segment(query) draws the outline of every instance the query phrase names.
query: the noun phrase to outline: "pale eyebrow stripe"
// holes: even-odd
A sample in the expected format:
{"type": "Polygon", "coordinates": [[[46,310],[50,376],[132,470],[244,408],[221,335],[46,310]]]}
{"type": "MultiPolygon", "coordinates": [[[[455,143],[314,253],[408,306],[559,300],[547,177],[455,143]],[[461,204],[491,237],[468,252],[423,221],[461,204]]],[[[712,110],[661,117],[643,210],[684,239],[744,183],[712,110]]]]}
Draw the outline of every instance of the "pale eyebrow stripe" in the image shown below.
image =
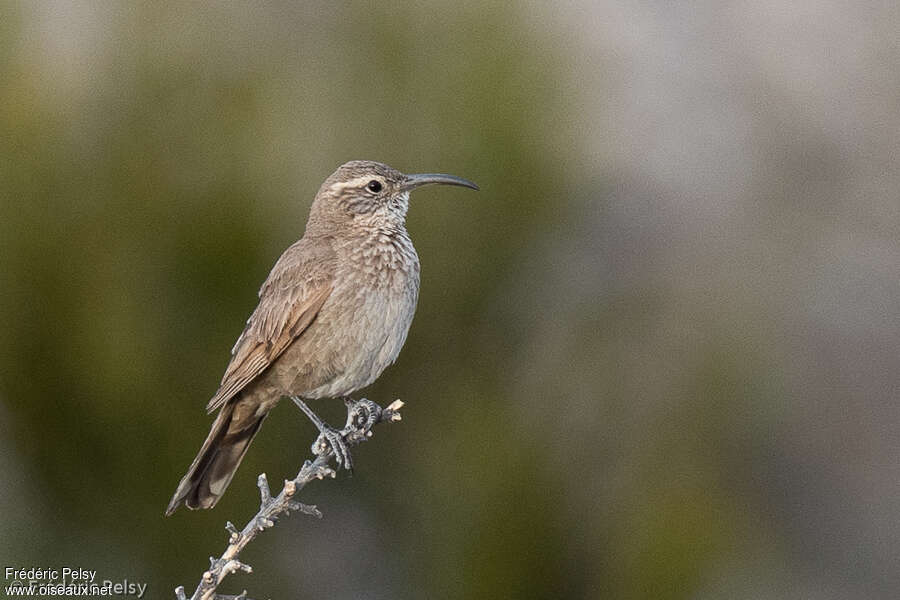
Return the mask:
{"type": "Polygon", "coordinates": [[[383,181],[382,177],[369,175],[367,176],[360,177],[344,182],[338,182],[332,185],[332,189],[339,191],[350,187],[354,188],[357,187],[361,187],[369,181],[375,179],[383,181]]]}

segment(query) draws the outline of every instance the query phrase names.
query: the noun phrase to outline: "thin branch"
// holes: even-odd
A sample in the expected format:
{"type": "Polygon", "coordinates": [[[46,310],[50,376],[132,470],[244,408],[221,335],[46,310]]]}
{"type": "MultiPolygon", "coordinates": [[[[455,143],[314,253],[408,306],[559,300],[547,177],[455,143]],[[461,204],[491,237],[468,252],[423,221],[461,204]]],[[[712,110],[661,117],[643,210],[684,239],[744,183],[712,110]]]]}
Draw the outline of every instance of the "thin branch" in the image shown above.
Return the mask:
{"type": "MultiPolygon", "coordinates": [[[[217,588],[228,575],[240,571],[252,574],[252,567],[237,560],[241,552],[258,534],[274,525],[277,518],[293,511],[321,518],[323,514],[313,505],[306,505],[294,499],[295,495],[313,480],[336,476],[336,471],[328,466],[335,453],[321,434],[312,447],[315,460],[306,460],[294,480],[285,480],[279,495],[272,497],[265,473],[260,474],[257,483],[260,493],[260,509],[239,532],[229,520],[225,526],[230,535],[227,548],[219,558],[210,557],[210,568],[204,572],[194,594],[188,599],[182,586],[176,587],[175,592],[176,600],[249,600],[246,590],[237,596],[216,594],[217,588]]],[[[400,410],[404,403],[398,399],[384,409],[365,398],[348,404],[347,424],[339,433],[341,437],[348,446],[356,445],[372,436],[371,427],[378,423],[401,421],[400,410]]]]}

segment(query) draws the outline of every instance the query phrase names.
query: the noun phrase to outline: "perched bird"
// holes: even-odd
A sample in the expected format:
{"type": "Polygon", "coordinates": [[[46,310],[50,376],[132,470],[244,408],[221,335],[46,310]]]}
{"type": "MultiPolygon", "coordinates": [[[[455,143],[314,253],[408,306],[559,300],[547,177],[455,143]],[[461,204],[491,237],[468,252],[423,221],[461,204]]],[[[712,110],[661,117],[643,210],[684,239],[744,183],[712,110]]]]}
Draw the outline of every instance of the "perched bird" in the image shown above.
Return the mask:
{"type": "Polygon", "coordinates": [[[351,161],[339,167],[321,186],[312,205],[303,237],[282,253],[259,292],[259,303],[234,347],[219,388],[207,405],[208,412],[219,411],[211,430],[168,505],[166,515],[172,514],[182,502],[191,509],[213,507],[223,494],[264,419],[283,396],[292,397],[314,422],[333,446],[338,462],[350,468],[350,457],[337,432],[321,422],[300,399],[343,398],[370,384],[398,357],[413,318],[419,290],[419,260],[405,227],[410,191],[427,184],[447,184],[479,189],[474,183],[455,176],[440,174],[406,175],[386,165],[370,161],[351,161]]]}

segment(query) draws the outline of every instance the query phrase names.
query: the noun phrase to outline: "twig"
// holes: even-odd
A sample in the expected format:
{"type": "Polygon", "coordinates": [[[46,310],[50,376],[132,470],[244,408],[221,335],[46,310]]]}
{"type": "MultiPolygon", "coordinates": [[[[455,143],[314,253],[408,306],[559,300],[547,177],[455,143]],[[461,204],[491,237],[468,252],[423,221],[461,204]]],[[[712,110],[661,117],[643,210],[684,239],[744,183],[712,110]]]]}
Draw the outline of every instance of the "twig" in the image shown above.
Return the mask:
{"type": "MultiPolygon", "coordinates": [[[[237,596],[216,594],[216,589],[229,574],[239,571],[251,573],[253,568],[239,561],[238,557],[245,546],[264,530],[273,526],[278,517],[294,511],[321,518],[322,514],[316,506],[304,504],[292,498],[312,480],[336,476],[336,472],[328,466],[335,453],[321,434],[312,447],[315,460],[306,460],[294,480],[285,480],[281,492],[273,498],[265,474],[260,474],[257,483],[260,493],[260,509],[239,532],[229,520],[226,524],[226,529],[230,534],[228,546],[219,558],[210,557],[210,568],[204,572],[194,594],[188,599],[182,585],[175,589],[176,600],[249,600],[246,590],[237,596]]],[[[369,400],[361,399],[348,405],[347,423],[339,433],[347,445],[356,445],[372,436],[371,427],[376,423],[401,421],[400,409],[404,403],[398,399],[384,409],[369,400]]]]}

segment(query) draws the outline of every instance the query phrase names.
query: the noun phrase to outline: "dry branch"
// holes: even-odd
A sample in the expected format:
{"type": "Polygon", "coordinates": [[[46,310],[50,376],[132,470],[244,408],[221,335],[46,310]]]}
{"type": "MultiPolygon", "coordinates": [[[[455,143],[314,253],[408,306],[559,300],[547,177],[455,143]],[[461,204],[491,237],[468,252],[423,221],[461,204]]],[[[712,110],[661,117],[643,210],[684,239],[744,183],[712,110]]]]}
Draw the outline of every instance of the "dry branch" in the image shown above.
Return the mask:
{"type": "MultiPolygon", "coordinates": [[[[331,446],[321,434],[312,447],[315,460],[306,460],[294,480],[286,480],[278,496],[272,497],[266,475],[260,474],[257,481],[260,493],[260,509],[240,531],[229,521],[225,525],[230,535],[227,548],[219,558],[210,557],[210,568],[202,574],[201,579],[193,595],[188,599],[182,586],[176,587],[175,592],[177,600],[248,600],[246,590],[237,596],[217,594],[216,589],[229,574],[239,571],[251,573],[253,568],[237,559],[241,552],[258,534],[274,525],[277,518],[295,511],[320,518],[323,514],[313,505],[306,505],[293,498],[310,481],[327,477],[335,477],[336,473],[328,464],[335,455],[331,446]]],[[[397,400],[384,409],[369,400],[362,399],[348,404],[348,415],[346,424],[339,434],[348,446],[356,445],[372,436],[371,427],[375,424],[383,422],[395,422],[401,419],[399,411],[404,402],[397,400]]]]}

